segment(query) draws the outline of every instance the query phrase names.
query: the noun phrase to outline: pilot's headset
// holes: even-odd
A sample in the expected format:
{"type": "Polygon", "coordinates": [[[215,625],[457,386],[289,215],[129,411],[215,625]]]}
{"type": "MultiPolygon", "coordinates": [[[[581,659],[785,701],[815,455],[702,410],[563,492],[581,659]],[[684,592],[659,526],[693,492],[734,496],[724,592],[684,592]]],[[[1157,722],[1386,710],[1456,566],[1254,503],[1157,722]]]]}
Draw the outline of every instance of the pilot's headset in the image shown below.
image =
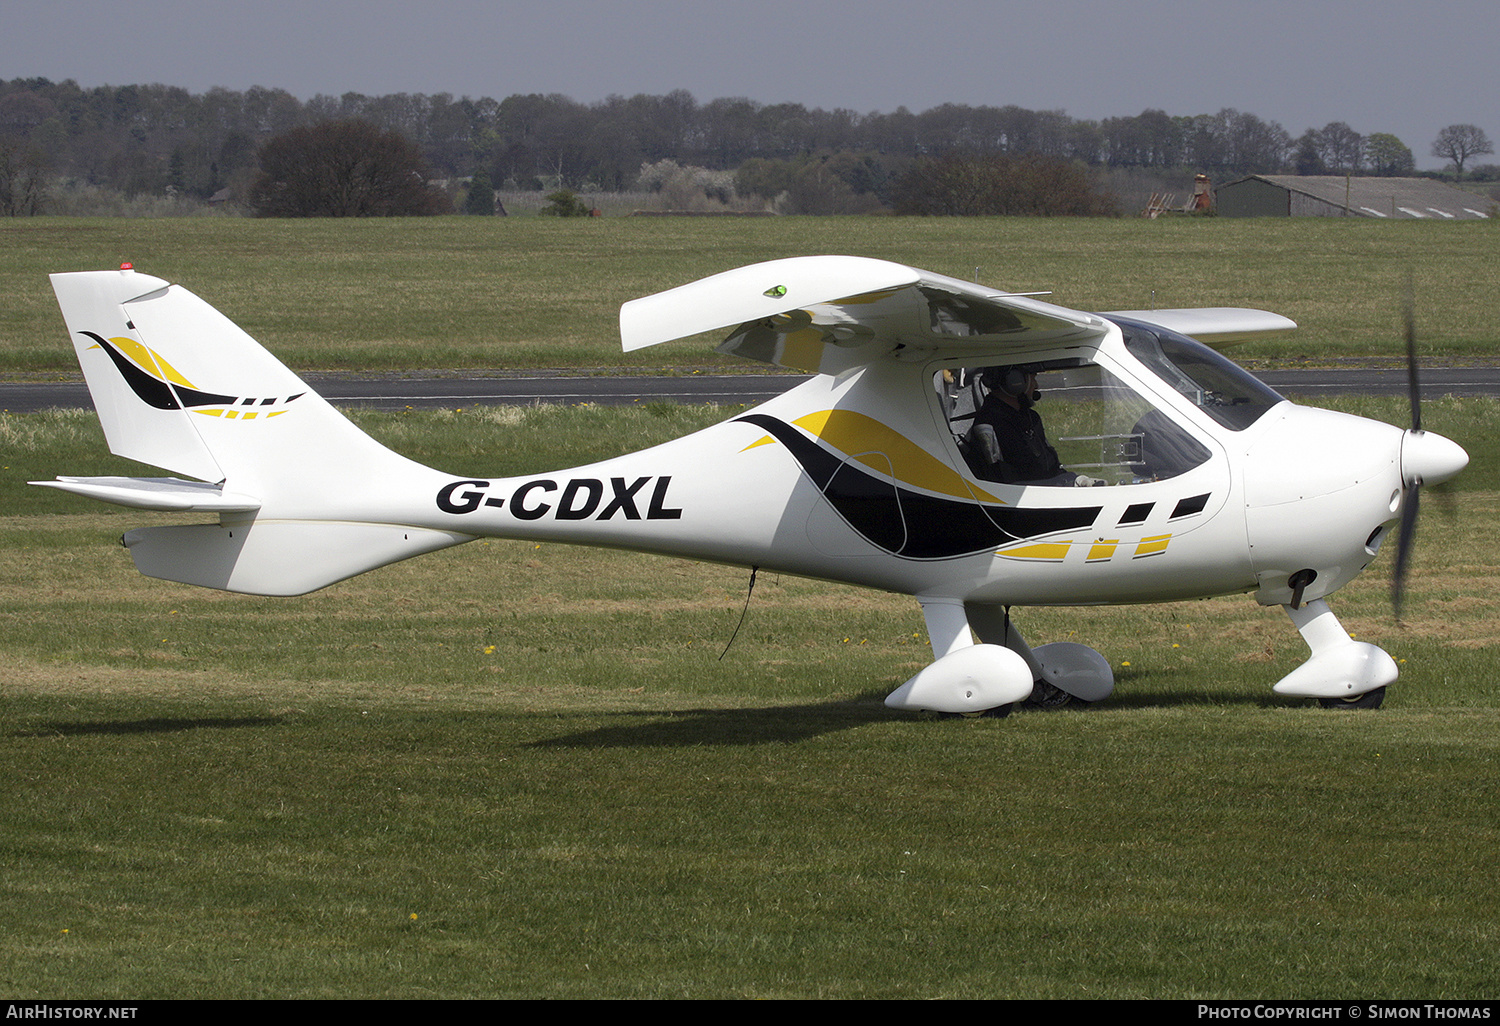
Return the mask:
{"type": "Polygon", "coordinates": [[[1026,391],[1027,378],[1036,371],[1032,368],[1019,365],[989,368],[985,373],[985,380],[987,385],[1017,399],[1023,408],[1028,408],[1042,396],[1039,390],[1026,391]]]}

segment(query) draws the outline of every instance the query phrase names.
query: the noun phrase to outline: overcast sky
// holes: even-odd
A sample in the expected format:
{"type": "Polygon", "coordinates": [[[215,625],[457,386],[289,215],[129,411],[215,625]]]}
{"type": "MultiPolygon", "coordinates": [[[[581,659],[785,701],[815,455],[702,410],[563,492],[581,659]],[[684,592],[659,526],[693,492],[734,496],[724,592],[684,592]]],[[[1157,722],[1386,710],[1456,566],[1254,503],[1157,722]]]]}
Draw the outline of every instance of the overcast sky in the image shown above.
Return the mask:
{"type": "Polygon", "coordinates": [[[228,5],[202,0],[0,0],[0,77],[72,78],[84,86],[161,82],[197,93],[213,88],[282,87],[304,101],[315,94],[421,92],[501,98],[516,93],[561,93],[582,102],[686,88],[700,103],[724,96],[859,111],[924,110],[945,102],[1066,111],[1073,118],[1102,119],[1158,108],[1174,115],[1213,113],[1228,106],[1279,123],[1294,136],[1338,119],[1362,134],[1390,131],[1411,147],[1419,167],[1438,167],[1428,150],[1439,129],[1452,123],[1477,123],[1493,140],[1500,136],[1495,0],[1237,0],[986,2],[975,0],[771,0],[478,2],[474,0],[242,0],[228,5]]]}

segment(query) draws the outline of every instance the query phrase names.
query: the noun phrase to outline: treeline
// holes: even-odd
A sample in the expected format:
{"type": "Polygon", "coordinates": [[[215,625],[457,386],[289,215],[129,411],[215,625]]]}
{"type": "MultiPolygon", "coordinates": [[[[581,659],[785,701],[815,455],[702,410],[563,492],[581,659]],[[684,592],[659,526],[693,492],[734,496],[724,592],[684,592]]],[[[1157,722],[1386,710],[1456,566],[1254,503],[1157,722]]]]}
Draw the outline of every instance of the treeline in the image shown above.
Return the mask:
{"type": "Polygon", "coordinates": [[[1156,110],[1098,121],[1075,119],[1060,111],[946,104],[926,110],[863,113],[727,98],[700,103],[686,91],[608,99],[587,105],[558,94],[474,99],[447,94],[317,95],[304,102],[283,90],[256,87],[243,91],[216,88],[200,94],[160,84],[92,87],[37,78],[0,82],[0,174],[11,197],[37,196],[38,180],[115,190],[125,195],[177,195],[201,200],[250,190],[262,145],[277,135],[326,122],[359,119],[400,133],[417,145],[437,178],[457,180],[482,172],[496,189],[561,189],[608,192],[667,187],[679,170],[698,175],[706,194],[733,188],[739,196],[780,197],[803,212],[837,212],[892,205],[895,186],[917,161],[961,152],[979,158],[1037,156],[1088,168],[1141,168],[1202,170],[1218,181],[1250,173],[1413,173],[1411,150],[1388,133],[1362,136],[1341,122],[1294,137],[1278,124],[1235,109],[1183,117],[1156,110]]]}

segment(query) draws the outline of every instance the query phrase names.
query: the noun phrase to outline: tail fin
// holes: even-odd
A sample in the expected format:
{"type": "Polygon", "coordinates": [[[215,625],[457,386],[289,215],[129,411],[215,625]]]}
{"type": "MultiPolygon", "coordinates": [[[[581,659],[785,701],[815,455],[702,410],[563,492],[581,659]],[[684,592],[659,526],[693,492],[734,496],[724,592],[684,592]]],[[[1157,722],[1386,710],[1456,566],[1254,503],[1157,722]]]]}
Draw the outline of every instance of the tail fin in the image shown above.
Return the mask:
{"type": "Polygon", "coordinates": [[[198,479],[68,478],[36,483],[137,508],[215,511],[227,522],[202,528],[149,528],[126,536],[139,568],[146,574],[197,584],[265,594],[298,594],[407,556],[468,540],[468,536],[399,526],[380,497],[425,490],[435,472],[394,453],[363,433],[240,328],[183,287],[127,270],[52,275],[53,285],[112,453],[198,479]],[[394,526],[390,544],[372,544],[372,528],[394,526]],[[245,546],[248,525],[263,542],[245,546]],[[230,545],[230,520],[240,529],[230,545]]]}
{"type": "Polygon", "coordinates": [[[394,466],[410,463],[365,435],[234,323],[186,289],[130,270],[52,275],[53,284],[112,452],[208,482],[226,484],[240,495],[257,497],[261,505],[300,515],[310,499],[316,510],[337,486],[328,476],[353,481],[390,473],[394,466]]]}

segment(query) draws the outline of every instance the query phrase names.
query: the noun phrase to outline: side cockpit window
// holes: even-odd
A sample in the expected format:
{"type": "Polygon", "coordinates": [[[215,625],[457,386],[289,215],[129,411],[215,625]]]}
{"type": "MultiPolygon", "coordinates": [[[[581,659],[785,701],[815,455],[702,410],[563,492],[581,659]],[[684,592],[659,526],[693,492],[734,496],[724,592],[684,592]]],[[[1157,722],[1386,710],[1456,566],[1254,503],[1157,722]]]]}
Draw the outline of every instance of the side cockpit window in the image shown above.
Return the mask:
{"type": "Polygon", "coordinates": [[[945,367],[935,375],[934,384],[956,445],[970,473],[979,480],[1033,486],[1084,487],[1122,485],[1169,478],[1185,472],[1209,459],[1209,450],[1178,423],[1105,368],[1076,357],[1017,364],[945,367]]]}

